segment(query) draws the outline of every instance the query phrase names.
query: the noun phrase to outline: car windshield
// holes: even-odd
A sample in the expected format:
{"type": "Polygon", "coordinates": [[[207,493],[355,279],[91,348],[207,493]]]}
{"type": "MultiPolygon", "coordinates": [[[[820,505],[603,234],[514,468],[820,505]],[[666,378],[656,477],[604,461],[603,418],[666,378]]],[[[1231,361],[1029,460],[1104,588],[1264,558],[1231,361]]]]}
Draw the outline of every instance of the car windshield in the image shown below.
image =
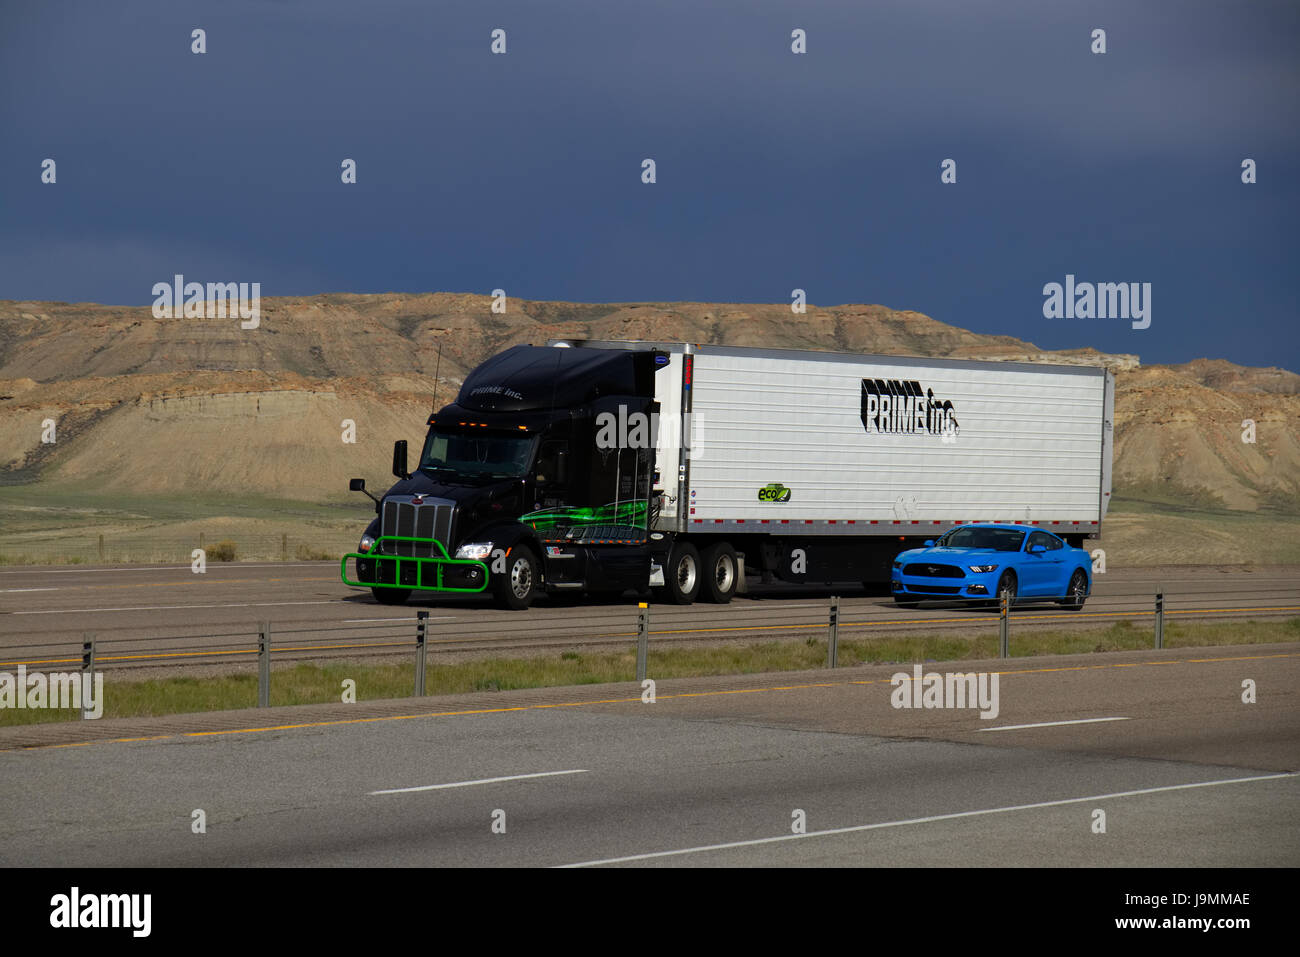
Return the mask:
{"type": "Polygon", "coordinates": [[[510,478],[524,476],[531,462],[535,439],[525,435],[507,435],[487,433],[475,434],[431,431],[426,439],[420,462],[420,469],[436,473],[449,471],[459,477],[476,478],[510,478]]]}
{"type": "Polygon", "coordinates": [[[1024,532],[1007,529],[968,527],[951,530],[936,543],[946,547],[984,549],[1013,552],[1019,551],[1025,536],[1024,532]]]}

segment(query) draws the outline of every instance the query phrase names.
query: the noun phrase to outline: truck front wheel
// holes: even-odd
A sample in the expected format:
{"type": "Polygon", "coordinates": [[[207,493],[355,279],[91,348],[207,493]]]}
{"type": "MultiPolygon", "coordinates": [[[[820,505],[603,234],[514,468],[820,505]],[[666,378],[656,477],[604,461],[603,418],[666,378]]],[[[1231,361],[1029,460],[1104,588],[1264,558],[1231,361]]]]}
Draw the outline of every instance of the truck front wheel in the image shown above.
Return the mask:
{"type": "Polygon", "coordinates": [[[537,559],[527,546],[517,545],[511,548],[506,558],[505,571],[495,576],[494,583],[494,596],[497,607],[512,610],[522,610],[528,608],[538,589],[539,569],[537,559]]]}

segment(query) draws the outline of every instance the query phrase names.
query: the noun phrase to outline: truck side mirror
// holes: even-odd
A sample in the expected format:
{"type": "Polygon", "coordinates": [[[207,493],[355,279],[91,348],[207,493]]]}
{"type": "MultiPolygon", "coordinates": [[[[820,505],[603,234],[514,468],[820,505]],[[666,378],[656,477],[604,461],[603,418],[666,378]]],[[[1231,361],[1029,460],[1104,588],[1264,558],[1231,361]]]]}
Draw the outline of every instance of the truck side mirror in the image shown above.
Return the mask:
{"type": "Polygon", "coordinates": [[[365,481],[361,478],[351,478],[349,484],[350,491],[358,491],[365,494],[375,502],[376,511],[378,514],[380,503],[380,499],[375,497],[372,493],[368,492],[365,487],[365,481]]]}
{"type": "Polygon", "coordinates": [[[392,468],[392,472],[395,477],[402,479],[406,479],[410,478],[410,474],[407,470],[407,440],[398,440],[394,442],[392,468]]]}
{"type": "Polygon", "coordinates": [[[559,450],[556,456],[556,480],[557,484],[563,485],[567,484],[568,478],[568,462],[569,452],[566,450],[559,450]]]}

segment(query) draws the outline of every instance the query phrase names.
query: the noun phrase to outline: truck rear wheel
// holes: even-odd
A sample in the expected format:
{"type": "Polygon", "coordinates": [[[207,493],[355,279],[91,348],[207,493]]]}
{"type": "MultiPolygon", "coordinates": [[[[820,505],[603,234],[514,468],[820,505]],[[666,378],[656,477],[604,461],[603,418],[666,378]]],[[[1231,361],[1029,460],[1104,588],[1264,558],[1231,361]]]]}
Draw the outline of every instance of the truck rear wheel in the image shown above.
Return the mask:
{"type": "Polygon", "coordinates": [[[734,548],[724,541],[706,547],[700,564],[702,569],[700,595],[700,599],[714,603],[729,603],[736,591],[739,579],[738,560],[734,548]]]}
{"type": "Polygon", "coordinates": [[[688,542],[678,542],[673,547],[665,573],[665,584],[663,592],[669,604],[688,605],[694,602],[700,590],[701,580],[700,569],[701,565],[698,550],[688,542]]]}
{"type": "Polygon", "coordinates": [[[506,558],[505,571],[494,578],[494,597],[497,607],[512,610],[522,610],[528,608],[537,591],[539,575],[537,559],[527,546],[517,545],[511,548],[506,558]]]}
{"type": "Polygon", "coordinates": [[[400,605],[405,603],[411,594],[411,589],[402,589],[383,587],[372,587],[372,593],[377,601],[382,604],[389,605],[400,605]]]}

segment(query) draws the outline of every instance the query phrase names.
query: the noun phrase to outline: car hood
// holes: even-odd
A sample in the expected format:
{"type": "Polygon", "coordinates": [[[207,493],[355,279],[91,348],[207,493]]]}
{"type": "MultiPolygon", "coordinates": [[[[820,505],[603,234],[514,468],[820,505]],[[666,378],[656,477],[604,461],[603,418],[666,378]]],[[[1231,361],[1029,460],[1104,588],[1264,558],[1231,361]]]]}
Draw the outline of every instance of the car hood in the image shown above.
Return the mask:
{"type": "Polygon", "coordinates": [[[987,562],[980,560],[980,564],[993,563],[992,559],[1008,560],[1019,553],[986,548],[950,547],[932,547],[911,550],[900,553],[896,560],[917,561],[941,561],[950,563],[978,559],[991,559],[987,562]]]}

